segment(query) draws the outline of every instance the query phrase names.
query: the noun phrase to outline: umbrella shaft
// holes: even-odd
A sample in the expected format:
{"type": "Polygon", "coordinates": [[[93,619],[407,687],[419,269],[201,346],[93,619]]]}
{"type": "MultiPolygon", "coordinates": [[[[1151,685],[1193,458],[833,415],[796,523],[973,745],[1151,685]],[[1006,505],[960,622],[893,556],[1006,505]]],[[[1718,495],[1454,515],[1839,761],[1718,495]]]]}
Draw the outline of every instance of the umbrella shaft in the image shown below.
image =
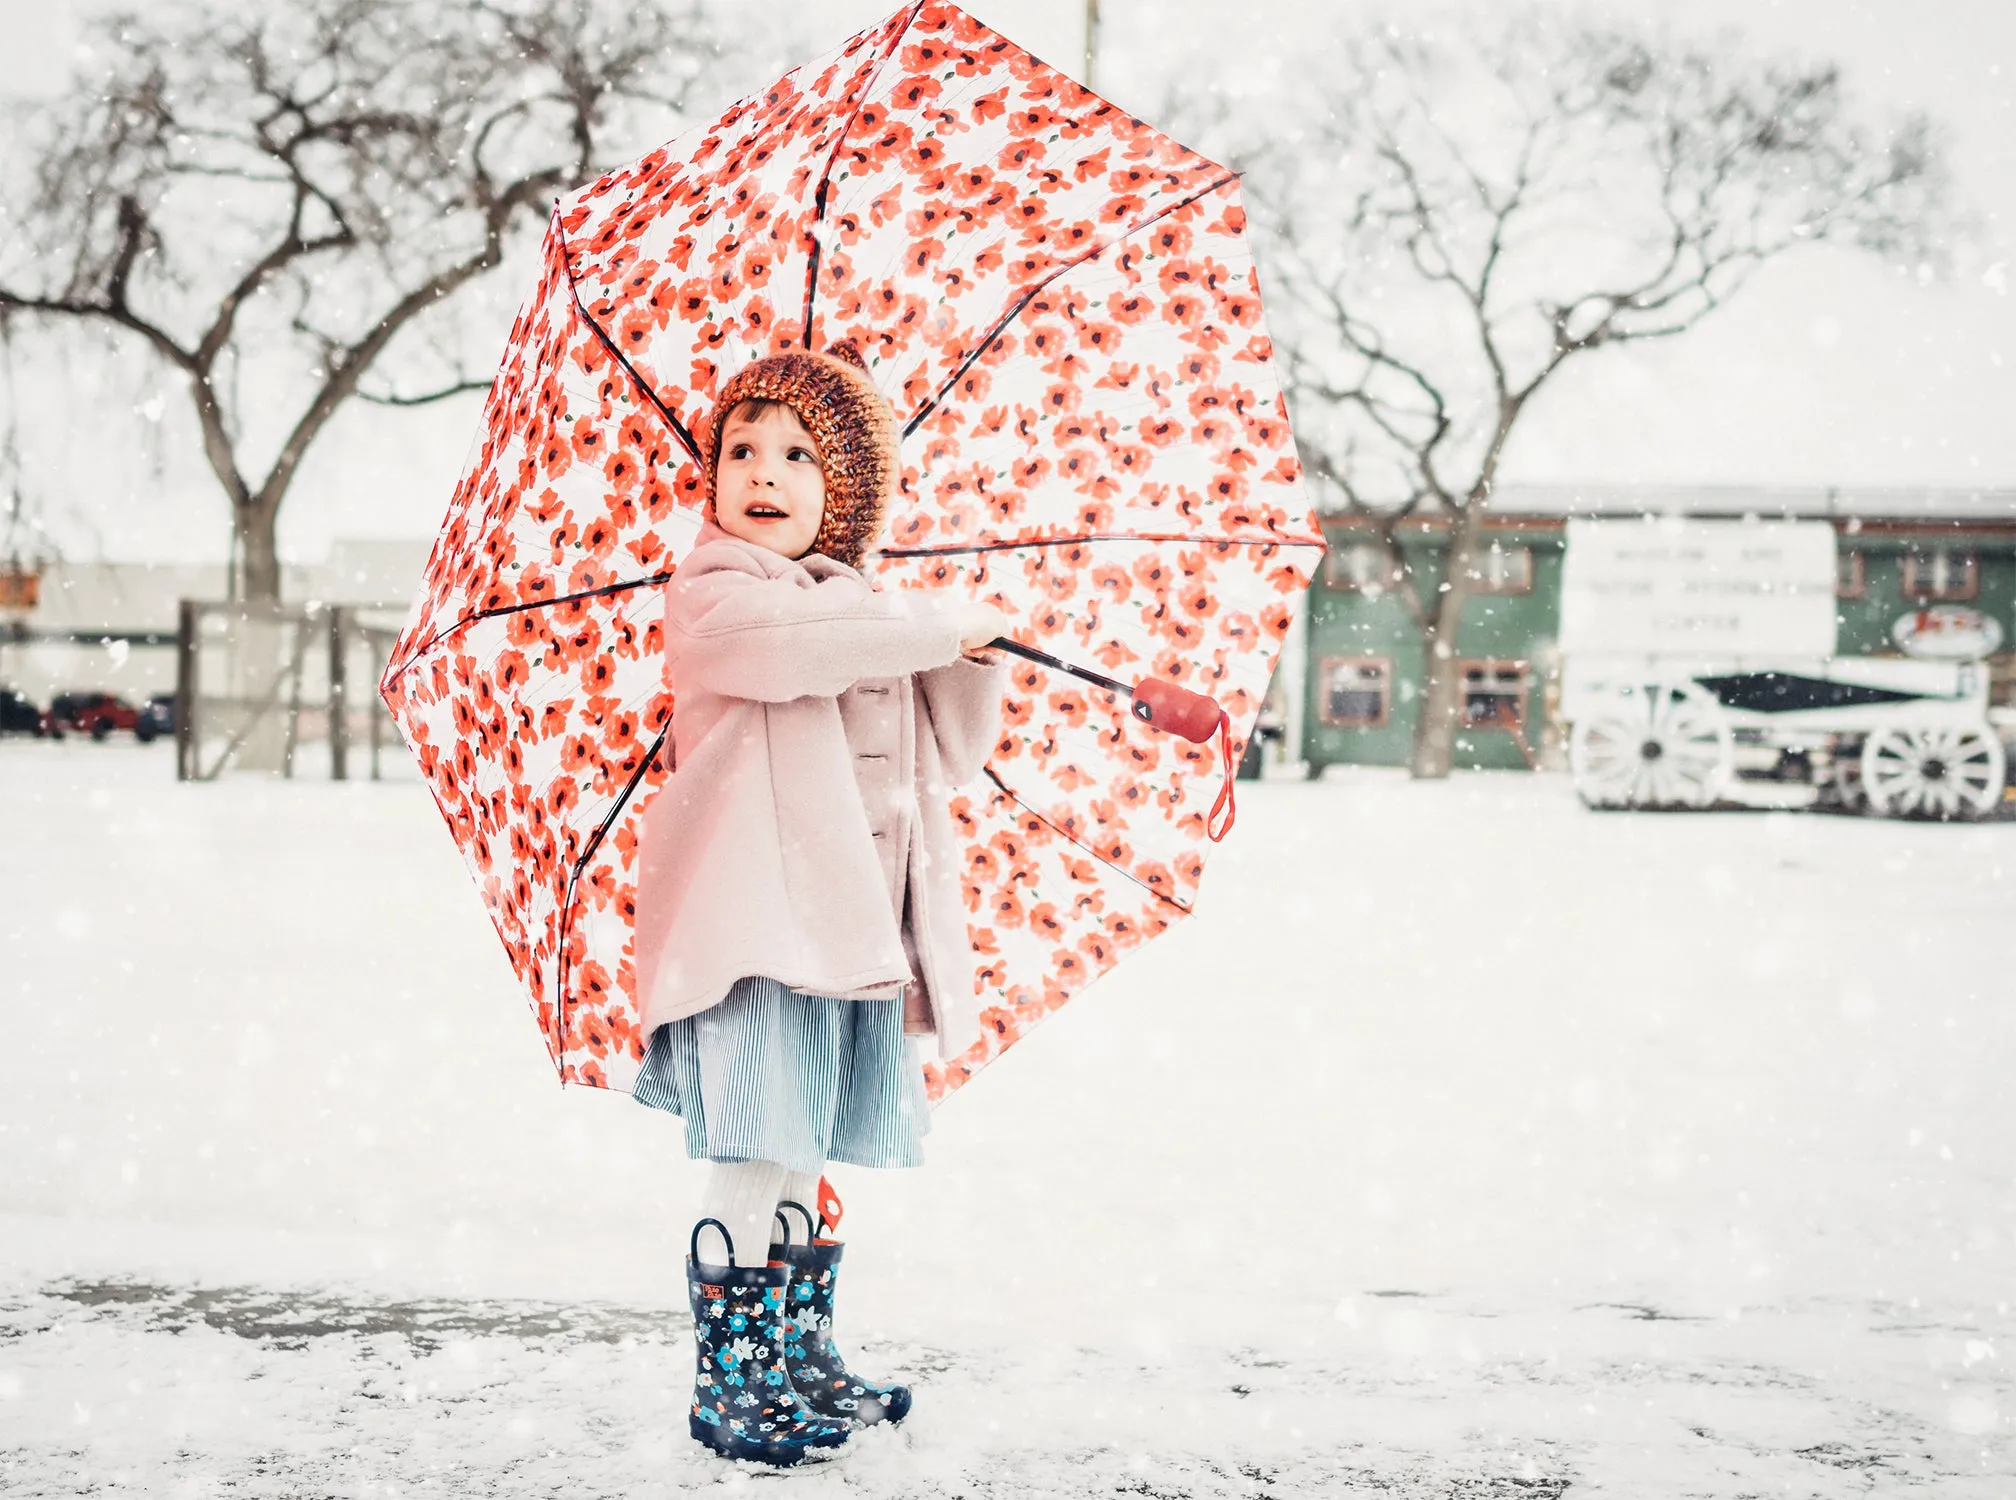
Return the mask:
{"type": "Polygon", "coordinates": [[[990,648],[1003,650],[1031,661],[1074,676],[1088,683],[1131,700],[1134,695],[1133,688],[1114,679],[1064,661],[1041,651],[1004,638],[997,638],[989,643],[990,648]]]}

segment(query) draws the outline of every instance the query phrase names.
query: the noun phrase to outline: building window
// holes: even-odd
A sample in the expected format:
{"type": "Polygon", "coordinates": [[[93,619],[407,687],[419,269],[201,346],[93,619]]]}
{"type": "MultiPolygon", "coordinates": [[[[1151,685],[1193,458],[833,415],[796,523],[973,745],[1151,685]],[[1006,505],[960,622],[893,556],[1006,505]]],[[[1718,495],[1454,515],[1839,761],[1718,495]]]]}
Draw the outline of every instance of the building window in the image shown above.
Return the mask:
{"type": "Polygon", "coordinates": [[[1389,718],[1392,673],[1390,659],[1377,657],[1331,657],[1323,661],[1321,719],[1327,726],[1349,728],[1369,728],[1383,726],[1389,718]]]}
{"type": "Polygon", "coordinates": [[[1837,552],[1836,563],[1836,596],[1840,599],[1860,599],[1866,596],[1866,558],[1863,552],[1843,549],[1837,552]]]}
{"type": "Polygon", "coordinates": [[[1905,596],[1915,601],[1949,601],[1974,599],[1978,590],[1978,560],[1973,552],[1934,547],[1909,549],[1902,556],[1902,585],[1905,596]]]}
{"type": "Polygon", "coordinates": [[[1477,594],[1498,595],[1531,593],[1533,584],[1533,550],[1526,546],[1506,546],[1495,542],[1473,558],[1472,591],[1477,594]]]}
{"type": "Polygon", "coordinates": [[[1327,587],[1335,591],[1364,593],[1375,597],[1396,584],[1398,568],[1394,556],[1382,545],[1375,543],[1350,543],[1327,550],[1324,565],[1324,580],[1327,587]]]}
{"type": "Polygon", "coordinates": [[[1529,665],[1519,661],[1472,660],[1458,662],[1462,696],[1461,723],[1465,729],[1501,729],[1520,734],[1524,733],[1529,665]]]}

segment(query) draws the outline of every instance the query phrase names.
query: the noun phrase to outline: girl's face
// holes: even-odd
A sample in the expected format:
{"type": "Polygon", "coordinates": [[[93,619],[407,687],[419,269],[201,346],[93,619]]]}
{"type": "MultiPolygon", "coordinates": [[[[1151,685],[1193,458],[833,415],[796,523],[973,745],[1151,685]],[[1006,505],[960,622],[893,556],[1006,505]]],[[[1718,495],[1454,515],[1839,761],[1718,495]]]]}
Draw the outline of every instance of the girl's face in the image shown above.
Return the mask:
{"type": "Polygon", "coordinates": [[[803,556],[811,547],[822,521],[825,498],[823,474],[814,440],[794,412],[779,403],[746,418],[741,407],[724,422],[716,478],[715,511],[717,523],[731,535],[791,559],[803,556]]]}

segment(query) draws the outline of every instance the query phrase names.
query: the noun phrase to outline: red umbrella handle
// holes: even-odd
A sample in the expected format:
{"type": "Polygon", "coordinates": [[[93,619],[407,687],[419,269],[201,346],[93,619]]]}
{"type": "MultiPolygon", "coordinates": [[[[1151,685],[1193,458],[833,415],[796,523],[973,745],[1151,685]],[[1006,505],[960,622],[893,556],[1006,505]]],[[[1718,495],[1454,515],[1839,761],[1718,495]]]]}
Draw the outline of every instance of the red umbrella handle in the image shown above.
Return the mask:
{"type": "Polygon", "coordinates": [[[1132,690],[1134,716],[1146,723],[1195,743],[1208,743],[1226,717],[1215,700],[1162,679],[1143,679],[1135,684],[1132,690]]]}
{"type": "Polygon", "coordinates": [[[1142,679],[1132,688],[1133,714],[1142,721],[1195,743],[1208,743],[1214,733],[1219,737],[1223,781],[1206,821],[1207,836],[1214,842],[1222,841],[1236,820],[1234,785],[1237,768],[1231,756],[1230,717],[1213,699],[1162,679],[1142,679]],[[1224,816],[1223,826],[1216,826],[1221,812],[1224,816]]]}

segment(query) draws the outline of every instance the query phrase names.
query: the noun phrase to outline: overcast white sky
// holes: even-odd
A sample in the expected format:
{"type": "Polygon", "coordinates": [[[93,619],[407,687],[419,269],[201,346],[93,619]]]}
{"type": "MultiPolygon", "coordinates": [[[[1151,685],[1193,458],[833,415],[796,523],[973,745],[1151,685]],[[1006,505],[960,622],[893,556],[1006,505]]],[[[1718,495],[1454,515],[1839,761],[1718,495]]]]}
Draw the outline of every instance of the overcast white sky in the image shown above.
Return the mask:
{"type": "MultiPolygon", "coordinates": [[[[1740,299],[1683,341],[1614,353],[1571,371],[1532,413],[1508,457],[1508,480],[2016,486],[2016,298],[1995,289],[2016,267],[2016,0],[1613,0],[1575,8],[1620,18],[1654,16],[1693,28],[1731,26],[1768,46],[1834,57],[1857,89],[1879,104],[1932,109],[1948,126],[1961,193],[1986,226],[1952,283],[1924,286],[1851,256],[1820,250],[1770,268],[1740,299]]],[[[227,534],[224,507],[176,417],[185,398],[128,345],[123,359],[84,355],[36,362],[23,445],[28,478],[75,557],[220,559],[227,534]],[[134,408],[162,395],[168,420],[157,430],[134,408]]],[[[474,397],[420,413],[361,411],[339,421],[310,461],[282,519],[282,550],[313,562],[336,536],[428,536],[439,520],[479,413],[474,397]]],[[[1217,64],[1232,70],[1315,24],[1344,25],[1372,10],[1345,0],[1106,0],[1102,88],[1130,108],[1149,109],[1177,37],[1207,35],[1217,64]]],[[[0,0],[0,91],[44,92],[67,73],[90,0],[0,0]]],[[[1021,44],[1076,71],[1083,0],[978,0],[969,8],[1021,44]]],[[[801,7],[824,46],[884,15],[894,0],[820,0],[801,7]]],[[[1450,0],[1454,13],[1490,7],[1492,0],[1450,0]]]]}

